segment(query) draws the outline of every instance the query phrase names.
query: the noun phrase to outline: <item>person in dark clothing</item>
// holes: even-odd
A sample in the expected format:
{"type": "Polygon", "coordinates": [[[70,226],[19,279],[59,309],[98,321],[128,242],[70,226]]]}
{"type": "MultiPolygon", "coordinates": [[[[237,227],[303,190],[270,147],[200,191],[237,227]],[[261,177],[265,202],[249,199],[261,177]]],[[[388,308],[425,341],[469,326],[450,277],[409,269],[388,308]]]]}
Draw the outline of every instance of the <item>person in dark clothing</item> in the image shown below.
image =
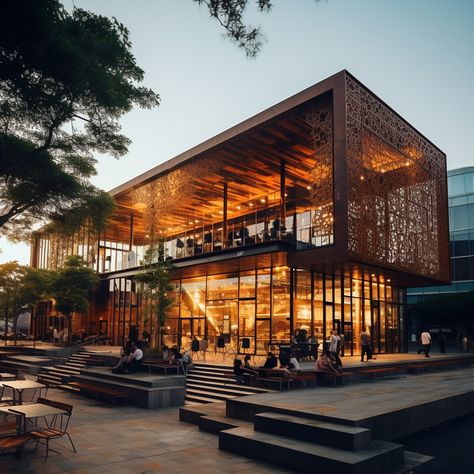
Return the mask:
{"type": "Polygon", "coordinates": [[[244,383],[244,374],[243,365],[241,360],[235,357],[233,365],[233,370],[237,384],[240,385],[244,383]]]}
{"type": "Polygon", "coordinates": [[[272,369],[278,366],[278,360],[276,357],[272,352],[268,352],[268,354],[265,362],[263,368],[268,369],[272,369]]]}

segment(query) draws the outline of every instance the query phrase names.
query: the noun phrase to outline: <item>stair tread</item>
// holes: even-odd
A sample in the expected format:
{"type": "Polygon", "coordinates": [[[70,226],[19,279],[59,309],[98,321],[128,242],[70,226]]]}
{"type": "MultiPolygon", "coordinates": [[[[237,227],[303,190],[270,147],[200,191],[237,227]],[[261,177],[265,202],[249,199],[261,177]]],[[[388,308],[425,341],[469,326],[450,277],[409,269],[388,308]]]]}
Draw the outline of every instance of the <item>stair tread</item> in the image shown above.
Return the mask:
{"type": "Polygon", "coordinates": [[[239,396],[237,395],[226,394],[218,393],[209,393],[209,391],[205,390],[194,389],[190,389],[186,388],[186,394],[192,395],[205,396],[205,397],[214,400],[212,401],[221,400],[225,400],[231,398],[236,398],[239,396]]]}
{"type": "Polygon", "coordinates": [[[356,464],[365,460],[370,459],[377,455],[381,455],[400,448],[400,445],[389,442],[377,440],[372,442],[369,447],[354,451],[350,451],[328,446],[312,443],[263,432],[259,432],[249,428],[243,427],[238,427],[222,431],[221,435],[244,438],[251,442],[259,442],[265,444],[269,444],[284,449],[305,453],[348,464],[356,464]]]}
{"type": "Polygon", "coordinates": [[[217,400],[206,397],[194,395],[190,396],[189,397],[187,393],[185,400],[186,401],[191,401],[195,402],[195,401],[203,403],[213,403],[217,400]]]}
{"type": "Polygon", "coordinates": [[[274,412],[263,412],[255,415],[256,417],[283,421],[293,423],[330,430],[337,431],[349,434],[355,434],[366,433],[370,431],[369,429],[365,428],[333,423],[306,418],[274,412]]]}
{"type": "Polygon", "coordinates": [[[252,392],[243,390],[241,390],[239,385],[238,388],[214,387],[210,387],[206,385],[194,383],[187,383],[187,388],[206,389],[212,392],[212,390],[219,390],[226,393],[230,393],[235,394],[238,396],[239,394],[243,396],[249,395],[253,395],[256,393],[252,392]]]}

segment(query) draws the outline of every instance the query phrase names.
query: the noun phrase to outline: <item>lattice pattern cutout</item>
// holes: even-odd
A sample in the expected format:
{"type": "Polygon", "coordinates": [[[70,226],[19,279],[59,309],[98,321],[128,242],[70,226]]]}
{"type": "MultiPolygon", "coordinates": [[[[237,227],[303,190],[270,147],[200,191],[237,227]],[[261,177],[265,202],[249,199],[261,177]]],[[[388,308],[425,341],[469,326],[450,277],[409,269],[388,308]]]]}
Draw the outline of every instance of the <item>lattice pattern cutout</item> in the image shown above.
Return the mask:
{"type": "Polygon", "coordinates": [[[149,235],[158,236],[163,229],[163,225],[160,223],[161,218],[171,213],[178,208],[192,204],[193,197],[196,192],[197,184],[196,178],[205,175],[212,175],[217,174],[221,171],[221,166],[217,157],[211,156],[174,170],[138,188],[131,193],[133,202],[145,203],[146,207],[143,212],[145,229],[149,235]]]}
{"type": "Polygon", "coordinates": [[[312,237],[317,245],[328,245],[333,243],[334,227],[333,186],[332,120],[333,122],[332,103],[331,96],[326,96],[316,107],[307,112],[306,120],[311,129],[311,138],[313,142],[315,165],[310,176],[310,191],[311,201],[315,210],[312,220],[312,237]]]}
{"type": "Polygon", "coordinates": [[[449,280],[449,261],[447,212],[446,163],[444,155],[374,96],[348,76],[346,84],[348,175],[348,249],[350,256],[377,264],[386,265],[402,271],[441,280],[449,280]]]}

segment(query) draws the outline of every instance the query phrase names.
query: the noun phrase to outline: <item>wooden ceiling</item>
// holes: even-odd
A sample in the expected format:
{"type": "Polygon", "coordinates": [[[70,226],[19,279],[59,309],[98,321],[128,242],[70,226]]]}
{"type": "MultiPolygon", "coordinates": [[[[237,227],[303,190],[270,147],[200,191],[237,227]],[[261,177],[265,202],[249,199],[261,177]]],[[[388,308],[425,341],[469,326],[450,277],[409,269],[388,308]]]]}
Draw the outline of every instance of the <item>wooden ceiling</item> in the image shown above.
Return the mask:
{"type": "MultiPolygon", "coordinates": [[[[160,218],[160,228],[169,236],[199,226],[222,222],[223,211],[223,192],[224,182],[228,187],[228,219],[232,219],[252,213],[265,207],[278,206],[280,199],[280,173],[281,159],[285,164],[287,201],[291,202],[297,197],[300,205],[304,206],[310,202],[308,189],[311,173],[315,166],[314,148],[311,135],[311,129],[306,120],[307,111],[314,108],[321,99],[317,98],[275,119],[223,143],[222,145],[187,162],[178,168],[183,170],[190,169],[190,178],[193,183],[191,196],[186,195],[173,204],[171,212],[166,212],[160,218]],[[206,165],[211,159],[217,166],[217,172],[207,172],[206,165]],[[200,168],[200,162],[205,165],[200,168]]],[[[133,190],[116,195],[117,209],[109,224],[106,240],[129,241],[131,216],[133,213],[135,241],[145,237],[147,232],[144,214],[150,211],[144,205],[135,201],[133,190]]],[[[162,175],[154,178],[159,181],[162,175]]]]}

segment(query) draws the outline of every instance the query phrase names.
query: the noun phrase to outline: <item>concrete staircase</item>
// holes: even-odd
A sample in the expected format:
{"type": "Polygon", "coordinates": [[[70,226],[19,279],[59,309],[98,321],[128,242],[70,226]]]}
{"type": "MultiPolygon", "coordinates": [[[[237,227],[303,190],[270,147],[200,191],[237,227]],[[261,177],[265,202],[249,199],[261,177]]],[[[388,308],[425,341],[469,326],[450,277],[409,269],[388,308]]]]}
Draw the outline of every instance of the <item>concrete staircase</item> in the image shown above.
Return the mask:
{"type": "Polygon", "coordinates": [[[198,425],[200,430],[218,434],[220,449],[298,472],[308,473],[323,472],[327,474],[402,474],[406,473],[427,474],[431,472],[433,457],[404,451],[403,445],[391,442],[373,439],[370,429],[343,424],[274,412],[255,413],[251,422],[226,416],[226,402],[221,402],[197,407],[184,407],[180,409],[180,420],[198,425]]]}
{"type": "Polygon", "coordinates": [[[191,404],[212,403],[218,401],[224,401],[231,398],[270,392],[270,390],[252,386],[244,385],[237,385],[233,373],[233,368],[229,366],[193,363],[193,368],[188,370],[187,376],[186,393],[186,403],[191,404]]]}
{"type": "Polygon", "coordinates": [[[81,370],[86,368],[88,359],[94,354],[85,351],[81,351],[75,354],[72,354],[67,358],[63,364],[50,367],[48,366],[41,367],[38,376],[42,379],[46,381],[52,386],[56,386],[59,388],[67,389],[71,390],[73,388],[67,385],[73,375],[79,375],[81,370]]]}

